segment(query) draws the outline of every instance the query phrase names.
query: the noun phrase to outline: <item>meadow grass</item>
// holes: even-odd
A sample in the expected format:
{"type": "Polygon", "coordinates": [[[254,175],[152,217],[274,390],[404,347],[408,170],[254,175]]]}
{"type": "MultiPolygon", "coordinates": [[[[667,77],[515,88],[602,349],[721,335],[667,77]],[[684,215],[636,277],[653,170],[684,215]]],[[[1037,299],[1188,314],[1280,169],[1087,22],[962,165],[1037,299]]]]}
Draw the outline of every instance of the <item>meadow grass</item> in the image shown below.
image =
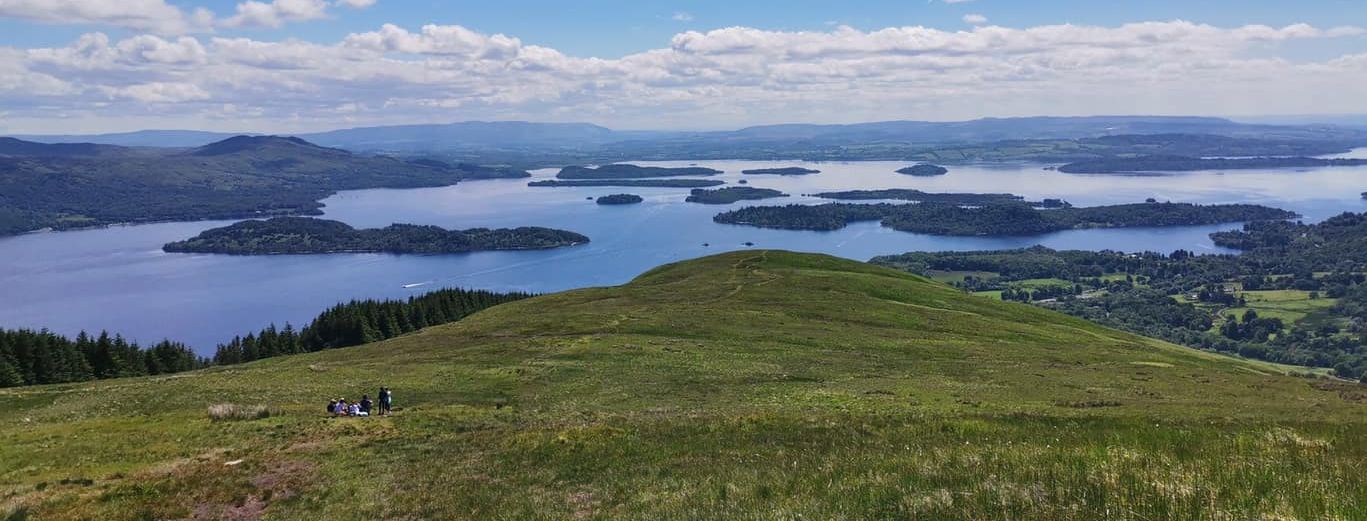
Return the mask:
{"type": "Polygon", "coordinates": [[[1243,361],[1122,333],[1031,306],[974,297],[913,275],[819,255],[750,250],[661,267],[622,287],[579,290],[497,306],[462,321],[376,344],[183,374],[0,391],[0,512],[21,511],[32,519],[359,519],[1367,519],[1367,479],[1358,468],[1367,458],[1367,389],[1344,381],[1286,376],[1287,367],[1243,361]],[[397,412],[390,417],[336,418],[323,414],[328,398],[373,393],[381,384],[395,388],[397,412]],[[214,404],[263,404],[272,414],[252,421],[213,421],[204,411],[214,404]]]}
{"type": "Polygon", "coordinates": [[[965,278],[970,276],[979,279],[985,280],[999,278],[999,273],[984,271],[957,271],[935,270],[928,270],[925,274],[926,277],[937,282],[947,283],[962,282],[965,278]]]}
{"type": "Polygon", "coordinates": [[[1241,319],[1248,310],[1254,310],[1260,317],[1281,319],[1288,327],[1315,315],[1323,315],[1337,304],[1337,299],[1323,297],[1311,299],[1309,291],[1299,290],[1263,290],[1259,291],[1243,291],[1239,293],[1246,299],[1246,306],[1227,309],[1222,312],[1222,316],[1231,316],[1241,319]]]}

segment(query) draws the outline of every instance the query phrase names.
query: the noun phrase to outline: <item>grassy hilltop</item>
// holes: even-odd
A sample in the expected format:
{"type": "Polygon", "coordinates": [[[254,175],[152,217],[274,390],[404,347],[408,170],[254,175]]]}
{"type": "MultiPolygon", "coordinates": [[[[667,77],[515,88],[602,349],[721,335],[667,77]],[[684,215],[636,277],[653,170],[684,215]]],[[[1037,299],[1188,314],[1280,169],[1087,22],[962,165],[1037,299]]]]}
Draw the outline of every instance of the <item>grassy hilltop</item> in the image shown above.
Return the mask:
{"type": "Polygon", "coordinates": [[[1110,330],[1042,309],[978,298],[906,273],[825,256],[748,250],[663,266],[622,287],[579,290],[501,305],[458,322],[385,342],[178,375],[0,391],[0,517],[41,519],[1063,519],[1366,519],[1367,389],[1353,384],[1283,375],[1283,368],[1210,355],[1110,330]],[[382,384],[395,388],[399,414],[386,418],[323,418],[327,398],[372,393],[382,384]],[[206,407],[223,403],[269,405],[275,412],[265,419],[213,422],[206,407]]]}

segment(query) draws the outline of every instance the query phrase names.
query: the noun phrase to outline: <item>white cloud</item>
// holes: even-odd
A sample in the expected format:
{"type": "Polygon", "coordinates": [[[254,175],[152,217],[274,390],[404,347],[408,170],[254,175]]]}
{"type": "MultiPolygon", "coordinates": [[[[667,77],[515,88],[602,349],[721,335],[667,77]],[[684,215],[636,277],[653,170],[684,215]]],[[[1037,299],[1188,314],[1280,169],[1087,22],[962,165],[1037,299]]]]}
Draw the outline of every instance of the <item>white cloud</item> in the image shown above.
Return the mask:
{"type": "Polygon", "coordinates": [[[97,25],[126,28],[160,34],[179,34],[211,31],[216,27],[280,27],[287,23],[327,18],[329,8],[335,5],[355,9],[364,9],[376,4],[376,0],[293,0],[247,0],[236,4],[234,15],[221,19],[208,9],[198,8],[188,12],[163,0],[0,0],[0,18],[14,18],[47,23],[97,25]]]}
{"type": "Polygon", "coordinates": [[[188,16],[178,7],[168,4],[163,0],[0,0],[0,16],[48,23],[67,24],[90,24],[107,25],[161,33],[182,33],[205,29],[213,16],[208,11],[200,9],[188,16]]]}
{"type": "Polygon", "coordinates": [[[180,83],[154,82],[153,83],[139,84],[106,90],[112,96],[121,97],[144,103],[175,103],[208,99],[210,95],[197,85],[189,83],[180,83]]]}
{"type": "Polygon", "coordinates": [[[967,14],[962,17],[962,19],[965,23],[973,25],[982,25],[987,23],[988,19],[984,16],[980,14],[973,13],[971,14],[967,14]]]}
{"type": "Polygon", "coordinates": [[[1319,28],[1308,25],[1221,27],[1174,21],[1134,23],[1116,27],[1061,25],[1018,28],[979,26],[959,32],[907,26],[865,32],[841,25],[828,31],[783,32],[740,27],[678,33],[666,46],[614,59],[575,57],[507,35],[482,33],[456,25],[427,25],[415,30],[389,24],[330,43],[139,35],[118,40],[93,32],[63,47],[31,49],[0,48],[0,98],[10,128],[59,131],[72,124],[101,129],[126,125],[226,126],[274,131],[333,127],[342,111],[351,125],[475,119],[586,120],[622,127],[720,127],[784,121],[851,121],[900,118],[943,119],[1040,114],[1150,113],[1171,114],[1367,112],[1359,86],[1367,83],[1367,50],[1323,60],[1279,58],[1279,42],[1360,35],[1359,28],[1319,28]],[[57,120],[59,114],[86,118],[57,120]]]}
{"type": "Polygon", "coordinates": [[[273,0],[269,3],[252,0],[248,0],[237,5],[235,15],[223,21],[223,25],[230,27],[268,27],[277,28],[289,22],[314,20],[323,18],[327,16],[328,3],[324,0],[273,0]]]}
{"type": "Polygon", "coordinates": [[[693,21],[694,19],[693,15],[689,13],[685,12],[675,12],[671,18],[672,20],[682,22],[686,22],[693,21]]]}

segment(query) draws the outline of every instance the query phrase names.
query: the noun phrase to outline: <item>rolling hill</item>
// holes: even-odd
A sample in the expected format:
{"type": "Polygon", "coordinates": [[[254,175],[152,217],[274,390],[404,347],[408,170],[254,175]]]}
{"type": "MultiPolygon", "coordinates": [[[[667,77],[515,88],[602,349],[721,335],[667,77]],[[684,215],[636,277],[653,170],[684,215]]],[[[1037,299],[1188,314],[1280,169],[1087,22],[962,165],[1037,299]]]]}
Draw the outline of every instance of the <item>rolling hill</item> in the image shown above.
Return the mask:
{"type": "Polygon", "coordinates": [[[525,171],[429,161],[407,161],[389,157],[354,154],[344,150],[319,146],[297,137],[237,136],[194,148],[135,149],[108,145],[78,144],[45,144],[9,139],[0,140],[0,236],[44,228],[65,229],[120,223],[233,218],[319,213],[319,200],[339,190],[371,188],[412,188],[450,185],[466,179],[528,176],[525,171]]]}
{"type": "Polygon", "coordinates": [[[831,257],[775,251],[742,251],[662,266],[621,287],[574,290],[500,305],[456,323],[375,344],[174,375],[0,391],[0,517],[44,519],[769,519],[1360,519],[1367,517],[1366,480],[1357,465],[1367,457],[1367,390],[1353,383],[1286,375],[1286,368],[1211,355],[1108,329],[1038,308],[973,297],[911,274],[831,257]],[[327,399],[375,391],[381,384],[395,388],[397,415],[380,418],[325,418],[327,399]],[[205,410],[215,404],[264,405],[270,415],[254,420],[211,421],[205,410]]]}

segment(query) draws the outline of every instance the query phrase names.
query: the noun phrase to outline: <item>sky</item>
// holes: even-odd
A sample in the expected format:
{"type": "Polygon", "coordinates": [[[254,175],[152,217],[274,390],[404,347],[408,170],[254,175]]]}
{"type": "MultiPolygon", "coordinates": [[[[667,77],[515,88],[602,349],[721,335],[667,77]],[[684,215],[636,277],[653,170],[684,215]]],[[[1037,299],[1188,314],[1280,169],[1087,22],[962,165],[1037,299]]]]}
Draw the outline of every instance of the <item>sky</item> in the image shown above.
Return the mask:
{"type": "Polygon", "coordinates": [[[618,129],[726,129],[773,123],[842,123],[904,119],[936,121],[1038,115],[1143,114],[1241,116],[1367,114],[1367,0],[1153,0],[1142,2],[1103,2],[1094,0],[716,1],[567,1],[234,0],[0,0],[0,133],[102,133],[153,128],[264,132],[301,132],[361,126],[479,120],[590,122],[618,129]]]}

